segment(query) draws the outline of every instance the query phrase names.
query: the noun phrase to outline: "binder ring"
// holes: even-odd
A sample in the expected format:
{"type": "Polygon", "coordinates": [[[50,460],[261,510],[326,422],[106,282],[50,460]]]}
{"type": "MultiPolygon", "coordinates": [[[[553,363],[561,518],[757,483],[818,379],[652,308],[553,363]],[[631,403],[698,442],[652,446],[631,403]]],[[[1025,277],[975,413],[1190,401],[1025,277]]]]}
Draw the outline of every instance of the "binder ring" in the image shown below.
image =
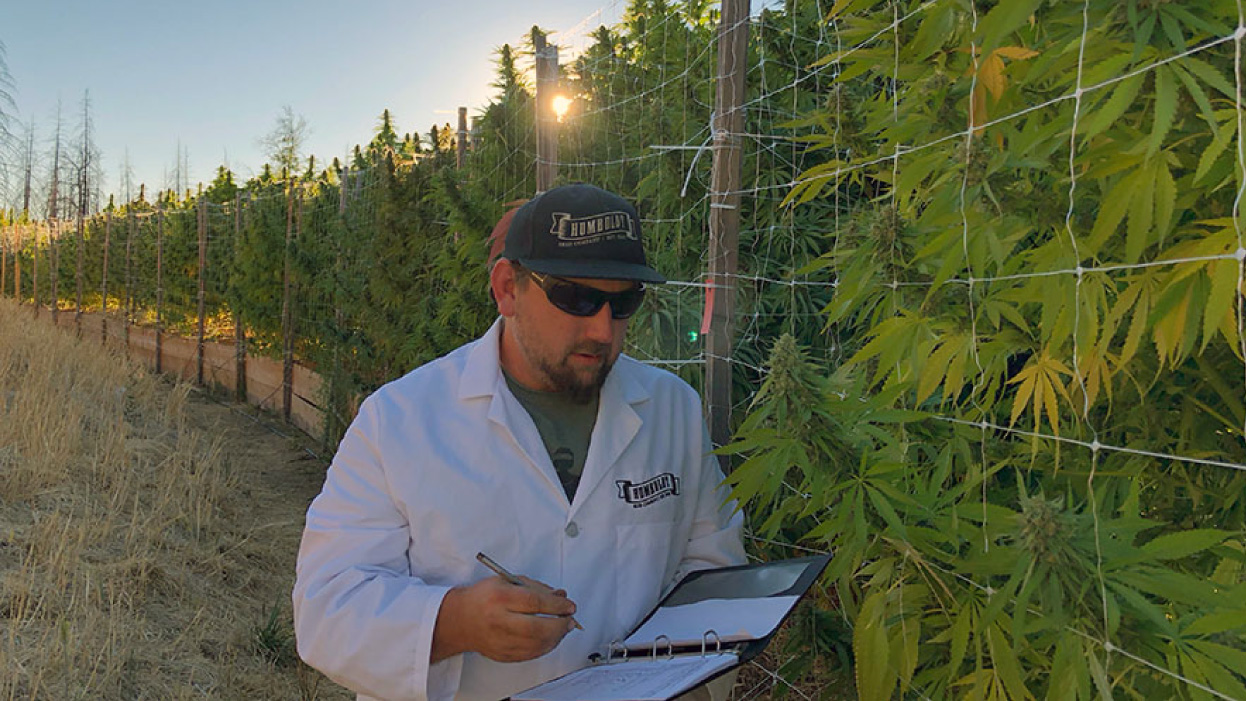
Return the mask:
{"type": "Polygon", "coordinates": [[[708,641],[711,635],[713,637],[715,644],[715,654],[721,653],[721,647],[722,643],[721,639],[713,628],[703,633],[702,642],[701,656],[704,657],[707,651],[708,641]]]}
{"type": "Polygon", "coordinates": [[[658,649],[659,641],[664,639],[666,640],[667,654],[667,659],[673,658],[673,645],[670,638],[666,635],[659,635],[654,639],[651,653],[653,658],[658,658],[658,649]]]}
{"type": "Polygon", "coordinates": [[[617,640],[613,640],[609,644],[607,651],[607,663],[613,660],[616,649],[621,652],[621,657],[618,659],[626,660],[628,653],[627,647],[621,642],[617,640]]]}

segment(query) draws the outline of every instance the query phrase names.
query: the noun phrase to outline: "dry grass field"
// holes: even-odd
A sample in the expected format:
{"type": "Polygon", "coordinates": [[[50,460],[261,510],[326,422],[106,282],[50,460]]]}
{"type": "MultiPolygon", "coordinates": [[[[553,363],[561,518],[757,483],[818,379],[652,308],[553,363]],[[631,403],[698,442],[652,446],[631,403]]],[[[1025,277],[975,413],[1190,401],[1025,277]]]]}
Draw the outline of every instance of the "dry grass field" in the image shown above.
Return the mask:
{"type": "Polygon", "coordinates": [[[175,385],[88,341],[31,318],[31,310],[0,298],[0,699],[345,699],[354,697],[298,662],[293,651],[289,596],[304,511],[321,484],[324,467],[293,441],[265,429],[264,420],[208,400],[185,384],[175,385]]]}

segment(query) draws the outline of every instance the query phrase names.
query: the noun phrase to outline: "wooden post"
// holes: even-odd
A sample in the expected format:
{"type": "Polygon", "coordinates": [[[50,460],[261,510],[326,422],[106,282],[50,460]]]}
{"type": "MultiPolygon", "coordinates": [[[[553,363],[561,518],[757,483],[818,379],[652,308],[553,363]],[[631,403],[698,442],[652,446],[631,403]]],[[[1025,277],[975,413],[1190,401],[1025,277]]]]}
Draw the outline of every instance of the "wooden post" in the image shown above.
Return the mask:
{"type": "Polygon", "coordinates": [[[292,263],[292,245],[294,233],[294,225],[295,199],[299,194],[291,183],[287,188],[287,223],[284,262],[282,316],[283,356],[282,405],[283,416],[287,422],[291,420],[293,371],[293,330],[292,285],[291,273],[292,263]]]}
{"type": "MultiPolygon", "coordinates": [[[[235,332],[235,367],[236,375],[235,388],[236,400],[244,404],[247,400],[246,363],[246,336],[244,326],[238,309],[233,309],[232,313],[235,332]]],[[[234,245],[236,250],[240,238],[242,210],[242,203],[241,192],[236,194],[235,209],[234,245]]]]}
{"type": "Polygon", "coordinates": [[[206,251],[207,234],[206,229],[206,212],[205,203],[202,196],[202,187],[200,185],[198,203],[198,241],[199,245],[198,290],[197,310],[198,314],[197,355],[197,382],[199,386],[204,386],[205,315],[206,309],[205,287],[206,251]]]}
{"type": "MultiPolygon", "coordinates": [[[[742,165],[740,135],[743,130],[743,112],[740,107],[744,98],[749,5],[749,0],[723,0],[718,39],[718,70],[713,129],[713,165],[710,198],[709,229],[709,286],[706,291],[705,312],[710,320],[706,348],[705,387],[709,430],[713,446],[726,445],[731,433],[732,383],[731,357],[734,328],[736,275],[737,271],[741,169],[742,165]]],[[[729,469],[728,456],[721,456],[720,462],[725,472],[729,469]]]]}
{"type": "Polygon", "coordinates": [[[12,237],[11,232],[17,228],[15,224],[6,230],[3,238],[0,242],[0,297],[5,296],[7,292],[8,256],[8,252],[9,246],[8,242],[12,237]]]}
{"type": "Polygon", "coordinates": [[[456,149],[456,167],[461,170],[465,165],[468,135],[467,124],[467,107],[458,107],[458,125],[456,149]]]}
{"type": "Polygon", "coordinates": [[[103,252],[101,294],[101,305],[102,309],[101,324],[101,341],[102,345],[107,345],[108,277],[109,257],[112,220],[112,210],[110,209],[106,212],[105,225],[105,236],[103,252]]]}
{"type": "Polygon", "coordinates": [[[557,122],[552,105],[558,78],[558,46],[547,44],[545,35],[534,25],[531,33],[534,50],[536,73],[536,85],[535,108],[537,152],[536,177],[536,191],[540,193],[552,188],[557,176],[557,122]]]}
{"type": "Polygon", "coordinates": [[[156,292],[156,318],[155,341],[155,370],[159,375],[163,370],[162,363],[163,305],[163,202],[159,202],[157,206],[157,249],[156,292]]]}

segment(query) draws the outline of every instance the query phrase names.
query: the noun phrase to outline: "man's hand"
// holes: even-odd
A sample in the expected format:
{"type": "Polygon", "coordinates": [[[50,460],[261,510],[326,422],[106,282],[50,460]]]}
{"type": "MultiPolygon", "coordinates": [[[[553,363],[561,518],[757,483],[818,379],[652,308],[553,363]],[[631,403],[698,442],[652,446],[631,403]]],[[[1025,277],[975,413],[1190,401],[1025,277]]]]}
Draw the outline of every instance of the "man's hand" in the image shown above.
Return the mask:
{"type": "Polygon", "coordinates": [[[473,651],[499,662],[518,662],[537,658],[551,651],[573,627],[570,617],[577,609],[564,590],[555,590],[540,582],[521,576],[524,586],[512,585],[500,577],[490,577],[470,585],[451,589],[443,599],[434,629],[431,659],[433,663],[463,652],[473,651]]]}

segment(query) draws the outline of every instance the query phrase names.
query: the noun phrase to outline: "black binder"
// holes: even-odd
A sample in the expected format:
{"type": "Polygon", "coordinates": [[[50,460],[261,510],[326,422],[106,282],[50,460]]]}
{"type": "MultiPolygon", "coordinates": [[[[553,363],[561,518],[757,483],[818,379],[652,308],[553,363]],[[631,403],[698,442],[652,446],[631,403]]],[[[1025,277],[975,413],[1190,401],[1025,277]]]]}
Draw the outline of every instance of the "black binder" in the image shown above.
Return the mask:
{"type": "Polygon", "coordinates": [[[586,667],[512,696],[515,701],[668,701],[756,657],[768,646],[775,633],[828,565],[832,555],[828,554],[772,562],[696,571],[685,576],[623,640],[613,641],[607,649],[590,657],[586,667]],[[673,626],[652,638],[647,633],[662,630],[664,626],[673,626]]]}

